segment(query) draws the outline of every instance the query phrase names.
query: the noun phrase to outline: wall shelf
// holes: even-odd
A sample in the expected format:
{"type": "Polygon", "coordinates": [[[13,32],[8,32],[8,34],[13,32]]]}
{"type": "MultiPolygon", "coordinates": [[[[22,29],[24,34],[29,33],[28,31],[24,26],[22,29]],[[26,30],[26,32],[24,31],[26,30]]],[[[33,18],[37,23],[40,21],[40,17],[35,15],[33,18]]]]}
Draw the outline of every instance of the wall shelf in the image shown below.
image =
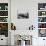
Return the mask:
{"type": "Polygon", "coordinates": [[[7,16],[0,16],[1,17],[9,17],[7,16]]]}
{"type": "Polygon", "coordinates": [[[40,23],[46,23],[46,22],[37,22],[40,23]]]}
{"type": "Polygon", "coordinates": [[[0,10],[1,11],[9,11],[7,10],[0,10]]]}
{"type": "Polygon", "coordinates": [[[42,16],[37,16],[40,17],[46,17],[46,15],[42,16]]]}
{"type": "Polygon", "coordinates": [[[40,29],[46,29],[46,28],[37,28],[40,29]]]}
{"type": "Polygon", "coordinates": [[[3,34],[1,35],[5,35],[5,37],[8,37],[8,3],[0,3],[0,28],[1,32],[0,30],[0,35],[3,34]]]}
{"type": "Polygon", "coordinates": [[[37,10],[40,11],[46,11],[46,9],[44,10],[37,10]]]}
{"type": "Polygon", "coordinates": [[[1,23],[9,23],[7,22],[0,22],[1,23]]]}
{"type": "Polygon", "coordinates": [[[46,3],[38,3],[38,36],[41,37],[46,37],[46,3]]]}

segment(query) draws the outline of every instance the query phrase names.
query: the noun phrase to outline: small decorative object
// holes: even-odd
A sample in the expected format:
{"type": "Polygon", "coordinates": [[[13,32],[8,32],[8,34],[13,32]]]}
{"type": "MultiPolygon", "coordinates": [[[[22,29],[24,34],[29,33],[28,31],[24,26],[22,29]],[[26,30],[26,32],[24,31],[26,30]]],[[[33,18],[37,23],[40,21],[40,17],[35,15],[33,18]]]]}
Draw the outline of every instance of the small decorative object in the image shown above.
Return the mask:
{"type": "Polygon", "coordinates": [[[39,29],[39,37],[46,37],[46,29],[39,29]]]}
{"type": "Polygon", "coordinates": [[[0,22],[7,22],[7,19],[9,18],[5,17],[0,17],[0,22]]]}
{"type": "Polygon", "coordinates": [[[42,12],[42,15],[45,15],[45,12],[42,12]]]}
{"type": "Polygon", "coordinates": [[[0,5],[0,9],[1,11],[1,7],[0,5]]]}
{"type": "Polygon", "coordinates": [[[43,40],[45,40],[44,38],[43,40]]]}
{"type": "Polygon", "coordinates": [[[46,7],[45,5],[45,9],[46,11],[46,7]]]}
{"type": "Polygon", "coordinates": [[[8,10],[8,6],[5,6],[5,10],[8,10]]]}
{"type": "Polygon", "coordinates": [[[16,26],[12,23],[11,24],[11,30],[16,30],[16,26]]]}
{"type": "Polygon", "coordinates": [[[46,9],[46,6],[45,7],[46,9]]]}
{"type": "Polygon", "coordinates": [[[38,22],[46,22],[46,17],[38,17],[38,22]]]}
{"type": "Polygon", "coordinates": [[[38,18],[38,21],[41,22],[42,20],[42,18],[38,18]]]}
{"type": "Polygon", "coordinates": [[[33,25],[29,27],[29,30],[34,30],[35,27],[33,25]]]}
{"type": "Polygon", "coordinates": [[[6,22],[7,22],[7,19],[5,17],[3,21],[6,22]]]}

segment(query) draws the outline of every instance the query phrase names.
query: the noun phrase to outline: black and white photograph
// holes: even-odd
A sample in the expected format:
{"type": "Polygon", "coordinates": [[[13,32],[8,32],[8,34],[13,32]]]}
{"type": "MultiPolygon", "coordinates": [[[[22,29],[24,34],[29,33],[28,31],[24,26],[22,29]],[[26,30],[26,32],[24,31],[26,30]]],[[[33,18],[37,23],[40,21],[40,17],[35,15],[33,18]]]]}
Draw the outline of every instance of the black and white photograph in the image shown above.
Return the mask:
{"type": "Polygon", "coordinates": [[[23,9],[19,11],[17,11],[17,19],[29,19],[29,12],[25,11],[27,12],[23,11],[23,9]]]}

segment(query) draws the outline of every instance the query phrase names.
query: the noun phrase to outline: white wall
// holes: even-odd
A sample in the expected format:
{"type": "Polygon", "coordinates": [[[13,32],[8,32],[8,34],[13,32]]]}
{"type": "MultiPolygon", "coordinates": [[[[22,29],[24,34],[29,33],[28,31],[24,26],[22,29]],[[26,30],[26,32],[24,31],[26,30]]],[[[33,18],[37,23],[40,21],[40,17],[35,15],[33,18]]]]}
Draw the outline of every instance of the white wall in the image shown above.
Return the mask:
{"type": "Polygon", "coordinates": [[[43,44],[43,40],[41,40],[42,38],[38,38],[38,30],[37,30],[37,27],[38,27],[38,18],[37,17],[38,17],[38,3],[45,3],[46,2],[46,0],[11,0],[11,22],[13,22],[16,26],[17,29],[16,32],[20,32],[20,30],[24,30],[22,32],[24,32],[25,31],[25,33],[27,32],[25,30],[27,30],[29,31],[28,28],[31,25],[33,24],[35,26],[35,30],[34,31],[36,32],[36,34],[33,33],[34,35],[33,36],[37,36],[36,38],[35,37],[33,38],[33,46],[41,46],[39,45],[40,44],[42,43],[43,44]],[[29,19],[26,19],[24,20],[24,19],[17,19],[17,10],[23,10],[23,9],[29,11],[29,16],[30,16],[29,19]],[[40,43],[38,44],[38,43],[40,43]]]}
{"type": "Polygon", "coordinates": [[[32,24],[37,28],[38,25],[37,24],[38,21],[37,20],[38,10],[37,12],[38,6],[38,1],[39,3],[42,2],[40,3],[44,2],[44,4],[46,0],[41,1],[43,0],[11,0],[11,17],[12,15],[11,19],[12,21],[10,22],[13,22],[16,26],[17,30],[27,30],[29,26],[33,25],[32,24]],[[23,10],[24,11],[25,10],[29,12],[29,19],[17,19],[17,11],[22,11],[23,10]]]}
{"type": "MultiPolygon", "coordinates": [[[[12,21],[16,26],[17,30],[15,31],[19,33],[21,32],[21,34],[27,34],[28,28],[30,26],[33,24],[35,26],[35,30],[34,30],[36,33],[32,33],[36,36],[37,36],[37,32],[38,32],[37,29],[37,7],[38,9],[37,4],[37,0],[32,1],[34,0],[11,0],[11,21],[12,19],[11,23],[12,21]],[[17,19],[17,10],[24,10],[29,11],[29,19],[24,19],[26,20],[22,19],[17,19]]],[[[29,32],[29,34],[30,34],[30,33],[29,32]]]]}
{"type": "Polygon", "coordinates": [[[37,23],[37,16],[36,15],[37,15],[37,10],[36,10],[37,9],[37,4],[36,4],[37,2],[36,3],[30,0],[15,0],[15,1],[12,1],[13,4],[11,4],[12,6],[11,6],[12,11],[11,11],[11,15],[13,16],[11,18],[13,23],[14,22],[16,26],[16,28],[17,30],[28,30],[29,26],[31,26],[31,25],[35,25],[35,28],[37,24],[34,24],[36,22],[37,23]],[[29,12],[29,19],[17,19],[17,11],[22,11],[23,10],[23,11],[28,11],[29,12]],[[33,4],[33,3],[35,3],[33,4]],[[13,2],[14,2],[14,3],[13,2]],[[33,3],[32,3],[33,2],[33,3]]]}

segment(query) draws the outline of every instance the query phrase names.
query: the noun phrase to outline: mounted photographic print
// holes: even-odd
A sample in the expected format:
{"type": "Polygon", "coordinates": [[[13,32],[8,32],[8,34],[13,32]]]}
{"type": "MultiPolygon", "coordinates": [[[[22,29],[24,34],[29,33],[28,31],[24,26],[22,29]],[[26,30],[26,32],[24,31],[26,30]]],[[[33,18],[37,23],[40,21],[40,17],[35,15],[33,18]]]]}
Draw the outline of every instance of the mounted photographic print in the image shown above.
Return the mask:
{"type": "Polygon", "coordinates": [[[17,13],[17,19],[28,19],[29,17],[29,12],[25,10],[18,10],[17,13]]]}

